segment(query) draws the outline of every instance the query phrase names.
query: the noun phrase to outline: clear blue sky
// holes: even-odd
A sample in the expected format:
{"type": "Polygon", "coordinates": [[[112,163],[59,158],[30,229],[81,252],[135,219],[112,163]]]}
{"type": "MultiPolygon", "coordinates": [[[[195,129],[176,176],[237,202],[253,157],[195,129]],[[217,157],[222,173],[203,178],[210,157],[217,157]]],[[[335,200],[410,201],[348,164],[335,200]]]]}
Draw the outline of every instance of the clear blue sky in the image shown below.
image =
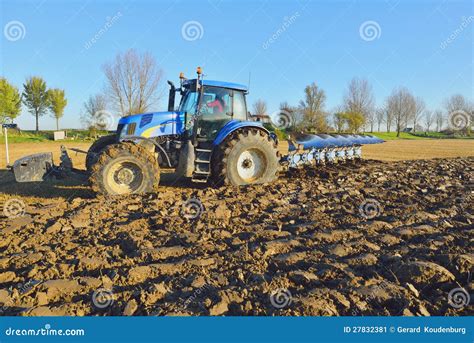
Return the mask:
{"type": "MultiPolygon", "coordinates": [[[[314,81],[327,92],[327,110],[339,104],[349,80],[353,77],[365,77],[372,83],[377,103],[381,104],[394,87],[406,86],[416,95],[423,97],[431,110],[441,107],[444,98],[453,93],[460,93],[473,100],[473,34],[474,16],[472,1],[383,0],[379,1],[227,1],[222,0],[180,1],[123,0],[119,1],[0,0],[0,21],[3,35],[0,40],[0,73],[19,88],[29,75],[43,76],[50,87],[65,89],[69,102],[62,123],[63,127],[79,127],[82,104],[91,94],[101,91],[105,81],[100,67],[119,52],[132,48],[153,53],[164,72],[165,78],[177,81],[180,70],[193,77],[196,65],[203,66],[207,78],[247,84],[251,72],[249,104],[261,97],[267,101],[270,111],[276,110],[281,101],[297,104],[306,85],[314,81]],[[182,26],[189,21],[197,21],[203,28],[196,40],[183,39],[182,26]],[[118,17],[90,48],[84,47],[114,15],[118,17]],[[19,37],[4,28],[14,20],[24,25],[19,37]],[[361,24],[373,21],[379,26],[369,23],[367,35],[360,33],[361,24]],[[375,30],[376,36],[370,36],[370,24],[375,30]]],[[[34,129],[34,117],[24,110],[17,121],[23,129],[34,129]]],[[[40,122],[40,129],[54,129],[54,120],[45,115],[40,122]]],[[[155,110],[164,110],[166,102],[164,98],[155,110]]]]}

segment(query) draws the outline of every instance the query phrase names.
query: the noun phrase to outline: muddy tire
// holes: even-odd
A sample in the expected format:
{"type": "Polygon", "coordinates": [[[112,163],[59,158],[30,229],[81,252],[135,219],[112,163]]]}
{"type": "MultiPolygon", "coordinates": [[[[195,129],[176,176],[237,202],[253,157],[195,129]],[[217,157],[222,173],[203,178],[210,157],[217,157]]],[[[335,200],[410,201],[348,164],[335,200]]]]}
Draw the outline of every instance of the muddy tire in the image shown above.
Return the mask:
{"type": "Polygon", "coordinates": [[[92,167],[92,172],[90,178],[92,189],[99,194],[106,195],[133,194],[142,194],[156,191],[158,187],[160,178],[160,169],[156,158],[147,150],[143,147],[129,142],[124,142],[107,146],[100,154],[97,161],[92,167]]]}
{"type": "Polygon", "coordinates": [[[277,145],[266,132],[258,129],[243,129],[234,133],[224,141],[213,156],[213,180],[215,185],[239,185],[258,184],[272,182],[278,178],[279,162],[277,145]]]}
{"type": "Polygon", "coordinates": [[[117,136],[115,135],[107,135],[109,136],[105,136],[101,137],[94,142],[90,147],[87,153],[85,163],[87,171],[91,172],[92,168],[92,167],[97,161],[99,157],[99,154],[108,146],[112,144],[117,143],[117,136]]]}

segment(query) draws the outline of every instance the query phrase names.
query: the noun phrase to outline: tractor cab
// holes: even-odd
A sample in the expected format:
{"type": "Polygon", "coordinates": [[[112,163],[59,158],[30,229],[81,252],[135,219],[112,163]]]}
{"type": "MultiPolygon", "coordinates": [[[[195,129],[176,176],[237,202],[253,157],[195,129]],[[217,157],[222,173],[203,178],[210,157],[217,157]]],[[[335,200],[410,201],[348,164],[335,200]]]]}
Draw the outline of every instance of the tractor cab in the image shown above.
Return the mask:
{"type": "Polygon", "coordinates": [[[194,140],[198,138],[212,142],[216,139],[221,129],[227,124],[232,121],[238,121],[242,122],[247,120],[247,109],[245,97],[247,93],[247,87],[239,84],[226,82],[197,79],[188,80],[181,74],[181,86],[177,91],[171,83],[169,109],[170,111],[174,109],[174,104],[173,93],[179,91],[182,97],[177,111],[185,114],[186,130],[190,130],[190,134],[196,138],[194,140]]]}
{"type": "Polygon", "coordinates": [[[180,174],[191,177],[194,182],[206,182],[211,174],[211,161],[214,146],[218,137],[224,133],[228,134],[231,127],[239,123],[245,123],[247,119],[247,110],[245,98],[247,87],[239,84],[218,81],[202,80],[201,71],[198,67],[198,79],[187,80],[182,73],[180,77],[181,86],[177,90],[170,81],[170,87],[169,112],[174,108],[174,92],[180,92],[181,98],[177,112],[184,116],[184,134],[187,139],[183,141],[183,147],[180,153],[179,164],[177,169],[180,174]]]}

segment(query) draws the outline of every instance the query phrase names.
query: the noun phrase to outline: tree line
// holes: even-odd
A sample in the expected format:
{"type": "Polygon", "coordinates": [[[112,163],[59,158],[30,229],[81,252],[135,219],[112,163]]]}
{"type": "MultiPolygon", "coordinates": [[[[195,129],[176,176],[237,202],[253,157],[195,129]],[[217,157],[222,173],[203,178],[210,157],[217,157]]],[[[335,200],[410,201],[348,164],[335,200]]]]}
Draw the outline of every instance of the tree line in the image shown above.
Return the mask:
{"type": "MultiPolygon", "coordinates": [[[[459,94],[452,95],[444,100],[442,109],[431,110],[427,108],[423,99],[404,87],[395,88],[380,106],[376,106],[372,87],[366,79],[353,78],[347,86],[342,99],[342,104],[331,111],[326,111],[326,93],[315,82],[305,87],[303,99],[295,107],[285,102],[280,103],[279,115],[283,114],[291,118],[291,126],[285,129],[318,133],[326,132],[353,133],[381,131],[390,132],[395,131],[398,137],[402,131],[409,128],[416,132],[424,131],[425,132],[440,131],[444,128],[446,123],[453,130],[469,133],[470,128],[469,123],[473,123],[474,103],[459,94]],[[455,122],[459,120],[465,124],[455,122]],[[459,118],[453,118],[456,114],[459,118]]],[[[253,114],[260,117],[268,114],[266,101],[259,99],[253,105],[253,114]]]]}
{"type": "MultiPolygon", "coordinates": [[[[387,132],[396,131],[399,137],[400,132],[410,127],[415,131],[441,131],[452,113],[459,112],[467,116],[466,120],[472,122],[474,104],[459,94],[446,98],[441,109],[431,110],[427,108],[423,99],[404,87],[395,88],[380,106],[376,105],[375,98],[371,84],[365,79],[354,78],[348,83],[340,105],[330,111],[326,110],[326,92],[314,82],[304,88],[303,96],[297,105],[291,105],[286,102],[280,103],[280,112],[290,116],[291,126],[286,129],[313,132],[370,132],[383,130],[387,132]]],[[[163,95],[162,81],[163,73],[153,56],[148,53],[141,54],[132,49],[122,53],[118,53],[113,60],[107,62],[101,67],[106,79],[101,92],[90,95],[84,103],[80,115],[83,124],[88,128],[105,129],[108,121],[113,118],[104,118],[104,114],[113,117],[112,112],[120,116],[125,116],[149,111],[163,95]]],[[[36,118],[36,130],[39,131],[39,118],[49,112],[56,120],[56,126],[59,130],[59,120],[63,116],[67,101],[64,89],[49,89],[42,77],[32,76],[25,81],[22,92],[4,78],[0,78],[0,123],[16,118],[21,112],[22,104],[36,118]]],[[[258,99],[253,106],[253,115],[268,115],[267,106],[264,100],[258,99]]],[[[466,130],[471,128],[466,124],[466,130]]]]}
{"type": "MultiPolygon", "coordinates": [[[[84,125],[90,129],[106,129],[108,119],[103,116],[112,116],[112,112],[117,113],[119,117],[148,111],[162,97],[163,93],[160,89],[162,78],[162,71],[158,66],[154,57],[148,53],[140,54],[133,50],[129,50],[124,53],[117,54],[114,60],[106,63],[102,67],[106,80],[103,91],[89,96],[83,105],[80,117],[84,125]]],[[[6,78],[0,78],[0,123],[12,121],[19,116],[23,105],[27,108],[30,113],[36,117],[36,131],[39,131],[39,119],[49,111],[56,120],[56,128],[59,129],[59,121],[63,116],[67,101],[64,89],[48,89],[44,79],[38,76],[28,77],[23,86],[21,94],[17,87],[8,82],[6,78]]]]}
{"type": "Polygon", "coordinates": [[[64,116],[64,110],[67,105],[67,101],[64,90],[57,88],[48,89],[45,81],[41,77],[33,76],[27,79],[23,85],[23,91],[20,93],[19,89],[12,84],[5,78],[0,78],[0,123],[5,123],[13,120],[20,115],[23,104],[31,114],[35,117],[36,123],[36,132],[39,132],[39,118],[49,112],[56,120],[56,127],[59,131],[59,120],[64,116]]]}

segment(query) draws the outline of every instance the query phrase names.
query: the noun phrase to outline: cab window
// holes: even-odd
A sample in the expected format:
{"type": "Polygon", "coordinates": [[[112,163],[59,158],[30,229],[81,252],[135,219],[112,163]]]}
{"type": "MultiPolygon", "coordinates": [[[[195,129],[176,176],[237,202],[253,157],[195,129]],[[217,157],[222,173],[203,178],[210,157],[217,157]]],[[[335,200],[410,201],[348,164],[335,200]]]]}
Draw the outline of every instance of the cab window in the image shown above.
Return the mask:
{"type": "Polygon", "coordinates": [[[246,106],[245,99],[244,95],[242,91],[234,91],[233,96],[233,119],[240,120],[246,120],[247,118],[246,106]]]}
{"type": "Polygon", "coordinates": [[[232,113],[231,90],[223,88],[213,87],[205,87],[204,90],[201,108],[201,114],[206,117],[218,117],[227,116],[232,113]]]}
{"type": "Polygon", "coordinates": [[[189,91],[186,95],[181,104],[179,109],[180,111],[189,113],[194,114],[196,110],[197,101],[198,97],[198,93],[189,91]]]}

